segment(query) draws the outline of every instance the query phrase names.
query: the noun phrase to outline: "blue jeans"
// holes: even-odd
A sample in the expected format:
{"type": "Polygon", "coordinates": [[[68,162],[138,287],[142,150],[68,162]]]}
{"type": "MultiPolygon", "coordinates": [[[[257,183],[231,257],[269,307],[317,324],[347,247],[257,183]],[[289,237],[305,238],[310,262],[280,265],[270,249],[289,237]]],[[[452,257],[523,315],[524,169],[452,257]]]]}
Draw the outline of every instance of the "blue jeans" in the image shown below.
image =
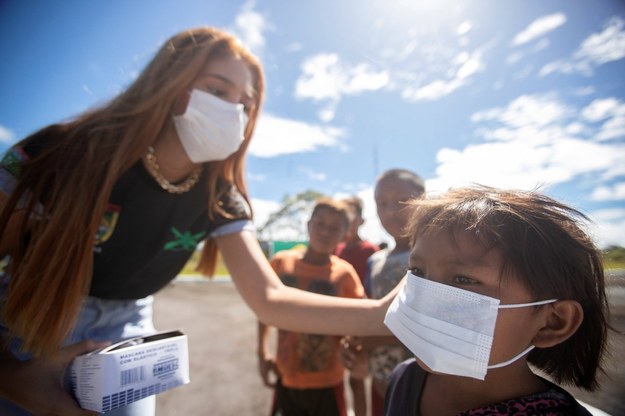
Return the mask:
{"type": "MultiPolygon", "coordinates": [[[[127,338],[152,334],[155,330],[152,320],[152,309],[153,297],[149,296],[143,299],[133,300],[108,300],[91,297],[86,298],[83,302],[76,324],[70,336],[64,341],[64,345],[68,345],[88,339],[99,341],[110,341],[114,343],[127,338]]],[[[107,416],[155,416],[155,396],[151,396],[126,406],[106,413],[107,416]]],[[[30,413],[8,401],[0,398],[0,415],[23,416],[31,415],[30,413]]],[[[19,352],[20,346],[19,339],[10,344],[10,350],[19,360],[29,360],[30,356],[19,352]]],[[[0,302],[4,295],[5,287],[0,286],[0,302]]],[[[0,320],[0,333],[6,332],[6,328],[0,320]]],[[[66,388],[70,390],[69,376],[67,375],[65,382],[66,388]]]]}

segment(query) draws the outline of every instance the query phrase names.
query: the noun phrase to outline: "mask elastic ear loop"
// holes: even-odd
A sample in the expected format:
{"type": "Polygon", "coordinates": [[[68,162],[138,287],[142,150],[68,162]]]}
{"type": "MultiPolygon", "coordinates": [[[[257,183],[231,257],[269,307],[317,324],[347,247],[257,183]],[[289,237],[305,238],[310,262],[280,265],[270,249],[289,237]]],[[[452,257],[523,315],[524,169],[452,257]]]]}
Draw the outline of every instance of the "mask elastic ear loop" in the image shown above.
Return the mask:
{"type": "MultiPolygon", "coordinates": [[[[559,299],[550,299],[548,300],[526,303],[514,304],[502,305],[498,305],[498,308],[504,308],[502,309],[511,308],[516,308],[534,306],[538,306],[555,302],[559,299]]],[[[530,351],[536,347],[532,345],[526,349],[519,354],[508,360],[504,362],[497,364],[487,366],[487,369],[492,369],[504,367],[511,364],[530,352],[530,351]]]]}
{"type": "Polygon", "coordinates": [[[508,365],[511,364],[530,352],[531,350],[535,348],[536,347],[532,345],[522,352],[511,359],[501,363],[487,366],[487,369],[493,369],[503,367],[508,365]]]}
{"type": "Polygon", "coordinates": [[[513,304],[501,305],[497,305],[497,308],[503,309],[510,308],[516,308],[532,306],[538,306],[555,302],[559,299],[548,299],[550,300],[546,300],[534,302],[525,303],[513,304]]]}

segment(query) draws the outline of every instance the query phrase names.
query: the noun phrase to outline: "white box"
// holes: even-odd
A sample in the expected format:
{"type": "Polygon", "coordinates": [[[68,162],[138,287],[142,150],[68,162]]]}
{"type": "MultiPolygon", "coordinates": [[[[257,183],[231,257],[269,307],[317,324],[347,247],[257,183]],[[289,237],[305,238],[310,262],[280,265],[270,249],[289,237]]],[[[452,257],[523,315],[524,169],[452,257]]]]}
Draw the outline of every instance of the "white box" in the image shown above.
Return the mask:
{"type": "Polygon", "coordinates": [[[93,352],[75,358],[71,367],[71,377],[75,397],[84,409],[102,412],[106,412],[181,385],[189,383],[189,369],[187,337],[179,331],[157,333],[150,336],[128,339],[93,352]]]}

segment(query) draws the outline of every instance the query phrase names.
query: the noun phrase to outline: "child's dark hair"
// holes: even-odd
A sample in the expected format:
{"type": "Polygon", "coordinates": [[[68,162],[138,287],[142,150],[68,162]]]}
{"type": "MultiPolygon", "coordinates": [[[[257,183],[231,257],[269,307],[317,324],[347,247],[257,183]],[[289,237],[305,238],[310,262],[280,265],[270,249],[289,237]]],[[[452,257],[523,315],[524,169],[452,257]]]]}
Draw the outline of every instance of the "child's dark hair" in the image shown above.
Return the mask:
{"type": "Polygon", "coordinates": [[[346,204],[348,208],[352,211],[355,217],[362,217],[363,206],[363,202],[362,199],[356,196],[351,196],[353,197],[346,198],[341,201],[346,204]]]}
{"type": "Polygon", "coordinates": [[[343,222],[345,226],[345,228],[349,227],[350,221],[350,213],[349,208],[346,203],[327,197],[322,197],[317,200],[315,205],[311,214],[311,218],[314,217],[317,212],[322,209],[326,209],[331,211],[340,215],[343,222]]]}
{"type": "Polygon", "coordinates": [[[469,235],[486,250],[498,249],[502,256],[501,278],[517,277],[538,300],[554,298],[563,300],[568,299],[579,302],[583,309],[584,317],[579,329],[567,340],[551,348],[535,349],[527,356],[529,362],[549,375],[558,383],[568,383],[592,391],[598,387],[597,372],[601,369],[602,357],[606,349],[609,310],[606,296],[601,252],[580,225],[587,217],[575,209],[536,192],[503,190],[482,186],[454,189],[442,195],[411,201],[412,216],[407,229],[412,245],[420,236],[449,232],[452,236],[469,235]]]}
{"type": "Polygon", "coordinates": [[[396,169],[391,169],[384,172],[379,176],[376,182],[376,188],[380,182],[388,178],[392,178],[407,181],[413,183],[418,190],[419,195],[425,193],[425,182],[420,176],[413,172],[405,169],[395,168],[396,169]]]}

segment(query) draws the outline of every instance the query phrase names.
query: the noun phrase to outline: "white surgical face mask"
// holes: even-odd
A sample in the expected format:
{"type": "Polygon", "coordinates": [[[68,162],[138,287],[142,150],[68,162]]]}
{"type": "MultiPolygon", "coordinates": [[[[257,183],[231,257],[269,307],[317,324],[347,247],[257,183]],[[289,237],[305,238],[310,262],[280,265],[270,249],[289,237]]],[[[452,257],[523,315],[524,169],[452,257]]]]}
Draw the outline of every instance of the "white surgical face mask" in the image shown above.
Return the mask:
{"type": "Polygon", "coordinates": [[[502,367],[512,363],[529,352],[535,346],[531,346],[506,362],[488,366],[498,308],[515,308],[554,303],[556,299],[521,304],[501,305],[498,299],[428,280],[408,273],[405,284],[388,309],[384,322],[397,338],[422,362],[435,372],[484,380],[488,369],[502,367]]]}
{"type": "Polygon", "coordinates": [[[180,140],[190,160],[196,163],[224,160],[239,148],[244,138],[244,130],[247,123],[247,118],[242,104],[230,103],[204,91],[194,89],[191,93],[189,102],[184,114],[174,117],[175,127],[180,140]]]}

